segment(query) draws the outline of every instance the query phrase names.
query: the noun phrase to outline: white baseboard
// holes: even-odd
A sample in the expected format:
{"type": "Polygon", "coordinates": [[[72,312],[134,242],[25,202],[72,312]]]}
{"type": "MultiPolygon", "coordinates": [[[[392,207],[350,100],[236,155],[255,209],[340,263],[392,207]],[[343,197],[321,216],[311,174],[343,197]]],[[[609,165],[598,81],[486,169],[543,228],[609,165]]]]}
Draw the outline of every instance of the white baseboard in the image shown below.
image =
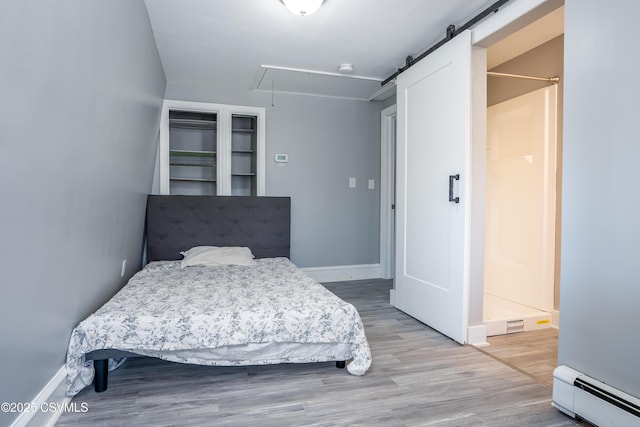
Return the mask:
{"type": "Polygon", "coordinates": [[[329,282],[366,279],[380,278],[382,277],[381,264],[376,264],[353,265],[337,266],[315,267],[309,267],[301,268],[301,270],[318,282],[329,282]]]}
{"type": "Polygon", "coordinates": [[[66,396],[66,380],[67,374],[66,367],[63,365],[54,376],[32,401],[32,407],[38,411],[28,411],[22,412],[18,418],[11,424],[11,427],[21,427],[34,426],[53,427],[63,412],[58,408],[64,408],[72,399],[66,396]],[[46,411],[41,411],[42,407],[46,411]]]}
{"type": "Polygon", "coordinates": [[[468,344],[473,345],[479,347],[488,346],[489,344],[487,341],[487,329],[486,325],[482,324],[483,325],[468,326],[467,331],[467,338],[468,344]]]}
{"type": "Polygon", "coordinates": [[[395,306],[395,289],[390,289],[390,304],[393,306],[395,306]]]}

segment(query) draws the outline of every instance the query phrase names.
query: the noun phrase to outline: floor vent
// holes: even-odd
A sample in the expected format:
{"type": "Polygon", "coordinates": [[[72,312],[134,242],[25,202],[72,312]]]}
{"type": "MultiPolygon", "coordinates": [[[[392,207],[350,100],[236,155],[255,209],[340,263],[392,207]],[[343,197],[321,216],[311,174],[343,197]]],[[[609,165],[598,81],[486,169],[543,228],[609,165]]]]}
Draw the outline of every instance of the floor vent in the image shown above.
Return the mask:
{"type": "Polygon", "coordinates": [[[514,320],[510,321],[507,321],[507,334],[515,333],[524,331],[524,320],[514,320]]]}

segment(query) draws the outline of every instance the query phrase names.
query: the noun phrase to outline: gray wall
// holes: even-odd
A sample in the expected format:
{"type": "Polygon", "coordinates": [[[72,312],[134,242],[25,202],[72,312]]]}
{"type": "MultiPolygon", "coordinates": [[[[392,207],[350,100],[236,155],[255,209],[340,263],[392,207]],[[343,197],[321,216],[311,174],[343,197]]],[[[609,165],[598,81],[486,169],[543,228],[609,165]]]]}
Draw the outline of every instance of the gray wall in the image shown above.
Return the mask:
{"type": "Polygon", "coordinates": [[[640,58],[637,45],[637,18],[640,14],[640,3],[635,0],[618,0],[606,6],[600,0],[567,0],[565,14],[565,113],[563,198],[563,242],[561,304],[561,325],[559,341],[559,364],[567,365],[640,398],[640,342],[638,338],[640,287],[639,269],[640,261],[640,194],[637,187],[640,146],[638,139],[638,100],[640,96],[640,58]]]}
{"type": "MultiPolygon", "coordinates": [[[[543,77],[552,77],[556,76],[560,78],[557,89],[558,118],[557,129],[556,209],[555,275],[554,298],[554,309],[558,310],[560,302],[561,243],[562,191],[562,163],[564,80],[564,36],[559,36],[513,59],[493,68],[489,71],[543,77]]],[[[547,83],[537,81],[502,77],[488,76],[487,81],[487,105],[491,106],[496,104],[547,86],[547,83]]]]}
{"type": "MultiPolygon", "coordinates": [[[[0,224],[2,272],[2,295],[0,299],[0,401],[30,402],[64,363],[67,344],[72,328],[113,294],[140,265],[145,202],[152,180],[160,109],[166,82],[142,0],[66,1],[9,0],[3,2],[0,17],[0,146],[0,224]],[[120,278],[121,262],[126,258],[128,263],[125,278],[120,278]]],[[[0,425],[9,424],[16,414],[0,413],[0,425]]]]}
{"type": "Polygon", "coordinates": [[[344,100],[310,96],[275,94],[273,107],[270,94],[249,91],[245,88],[217,87],[213,85],[200,85],[168,81],[166,98],[171,99],[266,107],[266,195],[292,197],[292,261],[301,267],[334,266],[379,263],[380,112],[382,103],[344,100]],[[278,167],[273,160],[274,153],[288,153],[290,162],[283,167],[278,167]],[[348,189],[348,177],[357,178],[357,189],[348,189]],[[375,179],[375,190],[367,190],[367,179],[375,179]]]}

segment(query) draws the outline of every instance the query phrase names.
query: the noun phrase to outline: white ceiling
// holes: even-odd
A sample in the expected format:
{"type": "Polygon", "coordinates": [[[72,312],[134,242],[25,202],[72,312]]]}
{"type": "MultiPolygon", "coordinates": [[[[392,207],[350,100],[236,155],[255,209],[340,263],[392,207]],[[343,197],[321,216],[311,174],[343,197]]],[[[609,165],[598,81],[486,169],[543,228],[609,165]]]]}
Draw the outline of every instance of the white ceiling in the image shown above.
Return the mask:
{"type": "Polygon", "coordinates": [[[381,87],[378,82],[387,78],[403,65],[407,55],[416,55],[444,37],[447,25],[460,25],[494,2],[489,0],[329,0],[314,15],[302,17],[291,14],[279,0],[145,0],[166,77],[169,82],[186,82],[213,87],[225,87],[365,99],[381,87]],[[354,67],[353,75],[364,79],[335,76],[341,63],[351,63],[354,67]]]}

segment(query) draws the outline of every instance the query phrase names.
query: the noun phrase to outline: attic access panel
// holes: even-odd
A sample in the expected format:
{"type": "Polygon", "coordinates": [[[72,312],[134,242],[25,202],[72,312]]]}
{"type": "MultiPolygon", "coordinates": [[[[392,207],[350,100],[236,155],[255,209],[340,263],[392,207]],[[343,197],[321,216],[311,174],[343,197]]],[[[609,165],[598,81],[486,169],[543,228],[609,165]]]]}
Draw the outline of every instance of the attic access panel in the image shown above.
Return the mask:
{"type": "Polygon", "coordinates": [[[381,79],[359,76],[300,69],[262,65],[259,70],[252,89],[258,91],[265,92],[297,94],[369,101],[375,93],[381,89],[381,79]]]}

